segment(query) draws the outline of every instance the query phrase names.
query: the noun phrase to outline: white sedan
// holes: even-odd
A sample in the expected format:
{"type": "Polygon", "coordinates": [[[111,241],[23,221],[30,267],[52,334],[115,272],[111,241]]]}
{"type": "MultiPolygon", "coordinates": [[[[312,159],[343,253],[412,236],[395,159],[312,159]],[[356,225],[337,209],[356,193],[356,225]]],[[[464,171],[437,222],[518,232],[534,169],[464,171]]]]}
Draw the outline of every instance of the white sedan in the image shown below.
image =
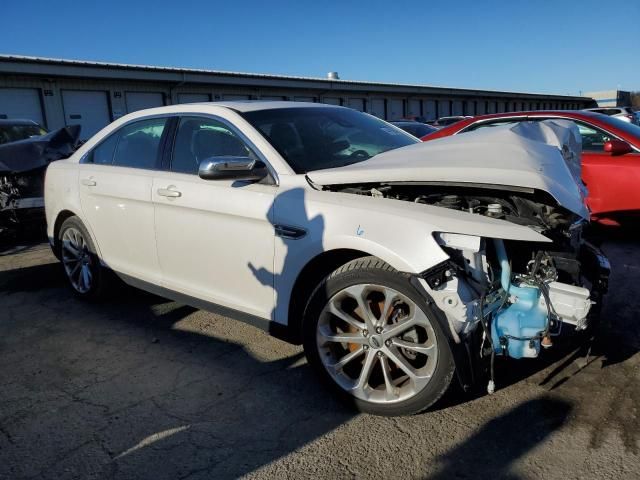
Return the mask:
{"type": "Polygon", "coordinates": [[[226,102],[169,106],[132,113],[104,128],[69,158],[52,164],[46,174],[45,199],[49,239],[72,288],[80,297],[95,298],[105,291],[108,268],[128,283],[172,299],[242,319],[304,345],[308,361],[340,396],[363,411],[386,415],[412,414],[430,407],[445,392],[454,378],[466,388],[483,378],[493,390],[493,374],[483,374],[493,356],[535,357],[564,324],[569,331],[589,326],[591,304],[604,294],[608,269],[605,257],[581,240],[580,229],[588,215],[579,183],[579,151],[575,145],[575,131],[557,124],[498,128],[423,144],[401,130],[370,115],[345,108],[317,104],[278,102],[226,102]]]}

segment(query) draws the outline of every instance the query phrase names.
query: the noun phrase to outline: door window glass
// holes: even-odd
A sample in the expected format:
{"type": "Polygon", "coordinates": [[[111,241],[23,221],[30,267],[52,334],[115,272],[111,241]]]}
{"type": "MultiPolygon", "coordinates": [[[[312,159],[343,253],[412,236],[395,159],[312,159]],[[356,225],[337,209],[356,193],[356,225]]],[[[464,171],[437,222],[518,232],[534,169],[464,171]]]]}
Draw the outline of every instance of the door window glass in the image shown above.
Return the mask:
{"type": "Polygon", "coordinates": [[[119,134],[115,133],[109,137],[97,146],[91,153],[88,162],[96,164],[108,165],[112,164],[114,152],[119,138],[119,134]]]}
{"type": "Polygon", "coordinates": [[[171,165],[171,170],[175,172],[197,174],[201,162],[208,158],[229,156],[248,157],[255,158],[251,151],[238,136],[223,123],[210,118],[183,117],[180,121],[175,141],[171,165]]]}
{"type": "Polygon", "coordinates": [[[113,163],[114,165],[146,169],[155,169],[158,163],[158,156],[160,143],[167,120],[166,118],[154,118],[133,123],[123,127],[120,131],[120,138],[115,153],[113,163]]]}
{"type": "Polygon", "coordinates": [[[582,151],[591,151],[600,152],[604,151],[604,144],[612,139],[612,136],[605,132],[590,125],[574,122],[577,124],[582,140],[582,151]]]}

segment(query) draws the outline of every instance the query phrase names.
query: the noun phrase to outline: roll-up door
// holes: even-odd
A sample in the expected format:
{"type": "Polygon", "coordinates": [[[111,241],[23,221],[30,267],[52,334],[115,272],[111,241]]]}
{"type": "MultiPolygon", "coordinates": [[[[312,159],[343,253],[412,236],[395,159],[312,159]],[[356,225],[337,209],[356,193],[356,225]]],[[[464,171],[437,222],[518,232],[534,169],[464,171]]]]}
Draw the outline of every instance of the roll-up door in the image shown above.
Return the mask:
{"type": "Polygon", "coordinates": [[[0,88],[0,119],[25,119],[32,120],[43,126],[43,118],[42,106],[39,89],[23,88],[0,88]]]}
{"type": "Polygon", "coordinates": [[[86,140],[102,128],[111,122],[111,118],[108,100],[107,91],[62,90],[62,94],[63,106],[66,125],[81,125],[80,139],[86,140]]]}
{"type": "Polygon", "coordinates": [[[158,92],[125,92],[127,111],[129,113],[140,110],[150,108],[159,107],[164,105],[164,97],[162,93],[158,92]]]}

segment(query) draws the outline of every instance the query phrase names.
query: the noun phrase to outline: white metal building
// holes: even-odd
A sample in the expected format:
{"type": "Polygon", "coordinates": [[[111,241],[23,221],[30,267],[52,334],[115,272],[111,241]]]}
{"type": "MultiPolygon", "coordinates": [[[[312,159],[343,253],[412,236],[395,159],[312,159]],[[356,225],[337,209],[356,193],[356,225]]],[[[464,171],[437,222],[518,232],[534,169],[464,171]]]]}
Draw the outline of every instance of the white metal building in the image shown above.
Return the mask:
{"type": "Polygon", "coordinates": [[[631,92],[618,90],[608,90],[606,91],[600,91],[587,93],[586,95],[594,99],[597,103],[597,107],[614,107],[631,106],[631,92]]]}
{"type": "Polygon", "coordinates": [[[124,114],[140,109],[170,104],[239,99],[269,99],[316,102],[346,106],[369,113],[388,120],[416,117],[431,119],[449,115],[472,115],[510,111],[552,109],[575,109],[595,106],[595,101],[585,97],[450,88],[343,80],[332,78],[316,78],[240,73],[197,69],[174,68],[4,55],[0,55],[0,118],[30,118],[51,129],[74,124],[82,125],[82,138],[87,138],[105,125],[124,114]]]}

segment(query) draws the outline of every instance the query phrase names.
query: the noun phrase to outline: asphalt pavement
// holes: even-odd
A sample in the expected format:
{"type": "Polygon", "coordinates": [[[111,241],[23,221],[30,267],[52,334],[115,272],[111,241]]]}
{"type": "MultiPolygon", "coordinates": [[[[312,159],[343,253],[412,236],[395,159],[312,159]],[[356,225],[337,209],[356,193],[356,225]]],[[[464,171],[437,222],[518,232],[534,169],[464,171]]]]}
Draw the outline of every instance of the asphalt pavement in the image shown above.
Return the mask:
{"type": "Polygon", "coordinates": [[[66,479],[155,479],[297,478],[557,479],[640,479],[640,325],[640,236],[620,234],[608,237],[603,246],[614,268],[600,332],[593,342],[562,341],[536,360],[498,362],[498,389],[494,395],[466,395],[454,390],[430,411],[413,417],[385,418],[357,414],[337,402],[318,382],[308,367],[300,348],[280,341],[251,326],[125,287],[117,287],[108,301],[91,304],[76,299],[63,281],[62,270],[45,244],[14,245],[0,254],[0,479],[37,478],[66,479]]]}

